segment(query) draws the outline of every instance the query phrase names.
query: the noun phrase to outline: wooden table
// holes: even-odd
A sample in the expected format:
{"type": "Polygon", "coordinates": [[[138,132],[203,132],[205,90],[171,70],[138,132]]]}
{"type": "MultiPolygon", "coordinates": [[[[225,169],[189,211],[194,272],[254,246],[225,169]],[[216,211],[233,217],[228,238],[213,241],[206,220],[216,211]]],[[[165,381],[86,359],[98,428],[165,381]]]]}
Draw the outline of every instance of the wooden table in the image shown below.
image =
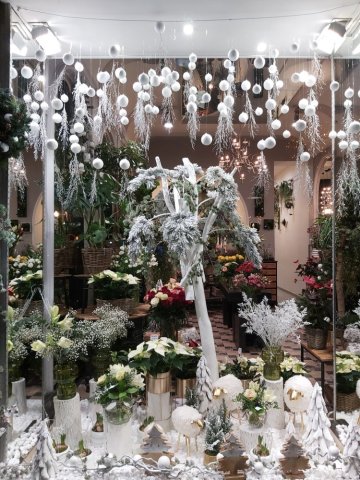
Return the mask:
{"type": "Polygon", "coordinates": [[[301,361],[304,361],[304,355],[305,351],[309,353],[312,356],[320,362],[321,370],[321,386],[324,395],[325,377],[325,364],[332,364],[333,360],[333,355],[331,350],[322,350],[312,349],[308,347],[306,343],[301,342],[301,361]]]}

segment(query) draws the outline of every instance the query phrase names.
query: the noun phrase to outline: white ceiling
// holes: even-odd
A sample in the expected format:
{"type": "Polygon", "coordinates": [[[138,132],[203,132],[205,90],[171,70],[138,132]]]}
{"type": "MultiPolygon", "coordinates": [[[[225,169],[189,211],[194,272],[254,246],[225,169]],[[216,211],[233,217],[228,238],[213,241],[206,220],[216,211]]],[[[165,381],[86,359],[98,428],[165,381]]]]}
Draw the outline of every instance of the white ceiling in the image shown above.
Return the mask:
{"type": "MultiPolygon", "coordinates": [[[[301,47],[296,56],[311,56],[309,44],[314,35],[319,33],[324,25],[334,18],[355,18],[359,3],[351,0],[345,3],[338,0],[304,0],[300,1],[278,0],[274,1],[262,0],[241,1],[237,0],[217,1],[182,0],[177,2],[169,0],[89,0],[85,1],[65,0],[11,0],[11,4],[25,22],[47,22],[57,34],[62,43],[62,53],[71,50],[77,57],[107,57],[109,46],[113,44],[119,44],[123,47],[125,57],[187,57],[192,50],[200,56],[224,57],[230,48],[237,48],[243,57],[255,56],[258,42],[263,41],[279,50],[282,57],[291,56],[290,46],[293,41],[299,39],[301,47]],[[185,36],[182,31],[184,21],[192,21],[194,26],[194,34],[190,37],[185,36]],[[155,21],[165,21],[166,28],[162,38],[154,29],[155,21]]],[[[351,56],[352,40],[348,39],[339,53],[344,56],[351,56]]],[[[28,57],[35,53],[35,44],[29,50],[28,57]]],[[[18,20],[14,13],[13,20],[18,20]]]]}

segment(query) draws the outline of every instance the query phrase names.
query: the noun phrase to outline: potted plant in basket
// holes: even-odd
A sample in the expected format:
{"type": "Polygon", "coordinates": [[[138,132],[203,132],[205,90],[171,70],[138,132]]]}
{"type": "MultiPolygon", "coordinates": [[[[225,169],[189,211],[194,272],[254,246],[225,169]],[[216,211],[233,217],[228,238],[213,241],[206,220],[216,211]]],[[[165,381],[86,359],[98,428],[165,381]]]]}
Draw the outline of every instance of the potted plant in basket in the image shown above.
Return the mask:
{"type": "Polygon", "coordinates": [[[265,387],[265,383],[252,381],[244,392],[237,395],[236,400],[241,403],[241,408],[247,419],[250,426],[256,428],[262,427],[265,421],[267,410],[271,408],[278,408],[278,405],[272,393],[265,387]]]}
{"type": "Polygon", "coordinates": [[[360,407],[360,400],[356,392],[357,383],[360,378],[360,356],[348,351],[336,352],[336,366],[337,410],[348,412],[355,410],[360,407]]]}

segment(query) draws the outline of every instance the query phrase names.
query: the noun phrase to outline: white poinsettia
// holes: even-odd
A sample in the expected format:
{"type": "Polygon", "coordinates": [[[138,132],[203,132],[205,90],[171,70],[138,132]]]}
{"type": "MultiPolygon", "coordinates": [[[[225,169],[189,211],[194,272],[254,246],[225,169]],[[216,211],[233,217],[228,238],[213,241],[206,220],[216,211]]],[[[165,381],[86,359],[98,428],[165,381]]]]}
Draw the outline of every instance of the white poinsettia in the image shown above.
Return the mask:
{"type": "Polygon", "coordinates": [[[60,348],[67,349],[69,349],[73,343],[73,341],[65,337],[61,337],[58,341],[57,344],[60,348]]]}
{"type": "Polygon", "coordinates": [[[183,355],[194,355],[194,354],[191,350],[181,343],[175,342],[174,347],[176,354],[183,355]]]}
{"type": "Polygon", "coordinates": [[[128,358],[129,360],[143,353],[144,352],[144,348],[145,342],[141,342],[143,343],[138,344],[135,350],[130,351],[128,355],[128,358]]]}
{"type": "Polygon", "coordinates": [[[105,276],[106,276],[114,280],[118,280],[119,278],[118,279],[118,274],[115,272],[111,270],[105,270],[102,272],[104,277],[105,276]]]}
{"type": "Polygon", "coordinates": [[[145,386],[144,378],[142,374],[138,374],[134,375],[132,382],[134,386],[139,387],[137,388],[143,389],[145,386]]]}

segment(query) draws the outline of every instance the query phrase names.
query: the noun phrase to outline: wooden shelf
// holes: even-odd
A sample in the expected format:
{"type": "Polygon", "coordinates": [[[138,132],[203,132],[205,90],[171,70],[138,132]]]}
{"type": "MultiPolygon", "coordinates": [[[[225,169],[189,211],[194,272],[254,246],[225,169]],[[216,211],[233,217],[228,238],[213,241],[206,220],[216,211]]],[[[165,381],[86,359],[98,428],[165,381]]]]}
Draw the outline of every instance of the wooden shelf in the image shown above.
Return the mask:
{"type": "Polygon", "coordinates": [[[262,272],[264,276],[266,276],[270,283],[268,287],[262,291],[266,293],[270,293],[272,296],[272,300],[276,302],[277,302],[277,261],[266,261],[268,262],[263,262],[262,267],[262,272]]]}

